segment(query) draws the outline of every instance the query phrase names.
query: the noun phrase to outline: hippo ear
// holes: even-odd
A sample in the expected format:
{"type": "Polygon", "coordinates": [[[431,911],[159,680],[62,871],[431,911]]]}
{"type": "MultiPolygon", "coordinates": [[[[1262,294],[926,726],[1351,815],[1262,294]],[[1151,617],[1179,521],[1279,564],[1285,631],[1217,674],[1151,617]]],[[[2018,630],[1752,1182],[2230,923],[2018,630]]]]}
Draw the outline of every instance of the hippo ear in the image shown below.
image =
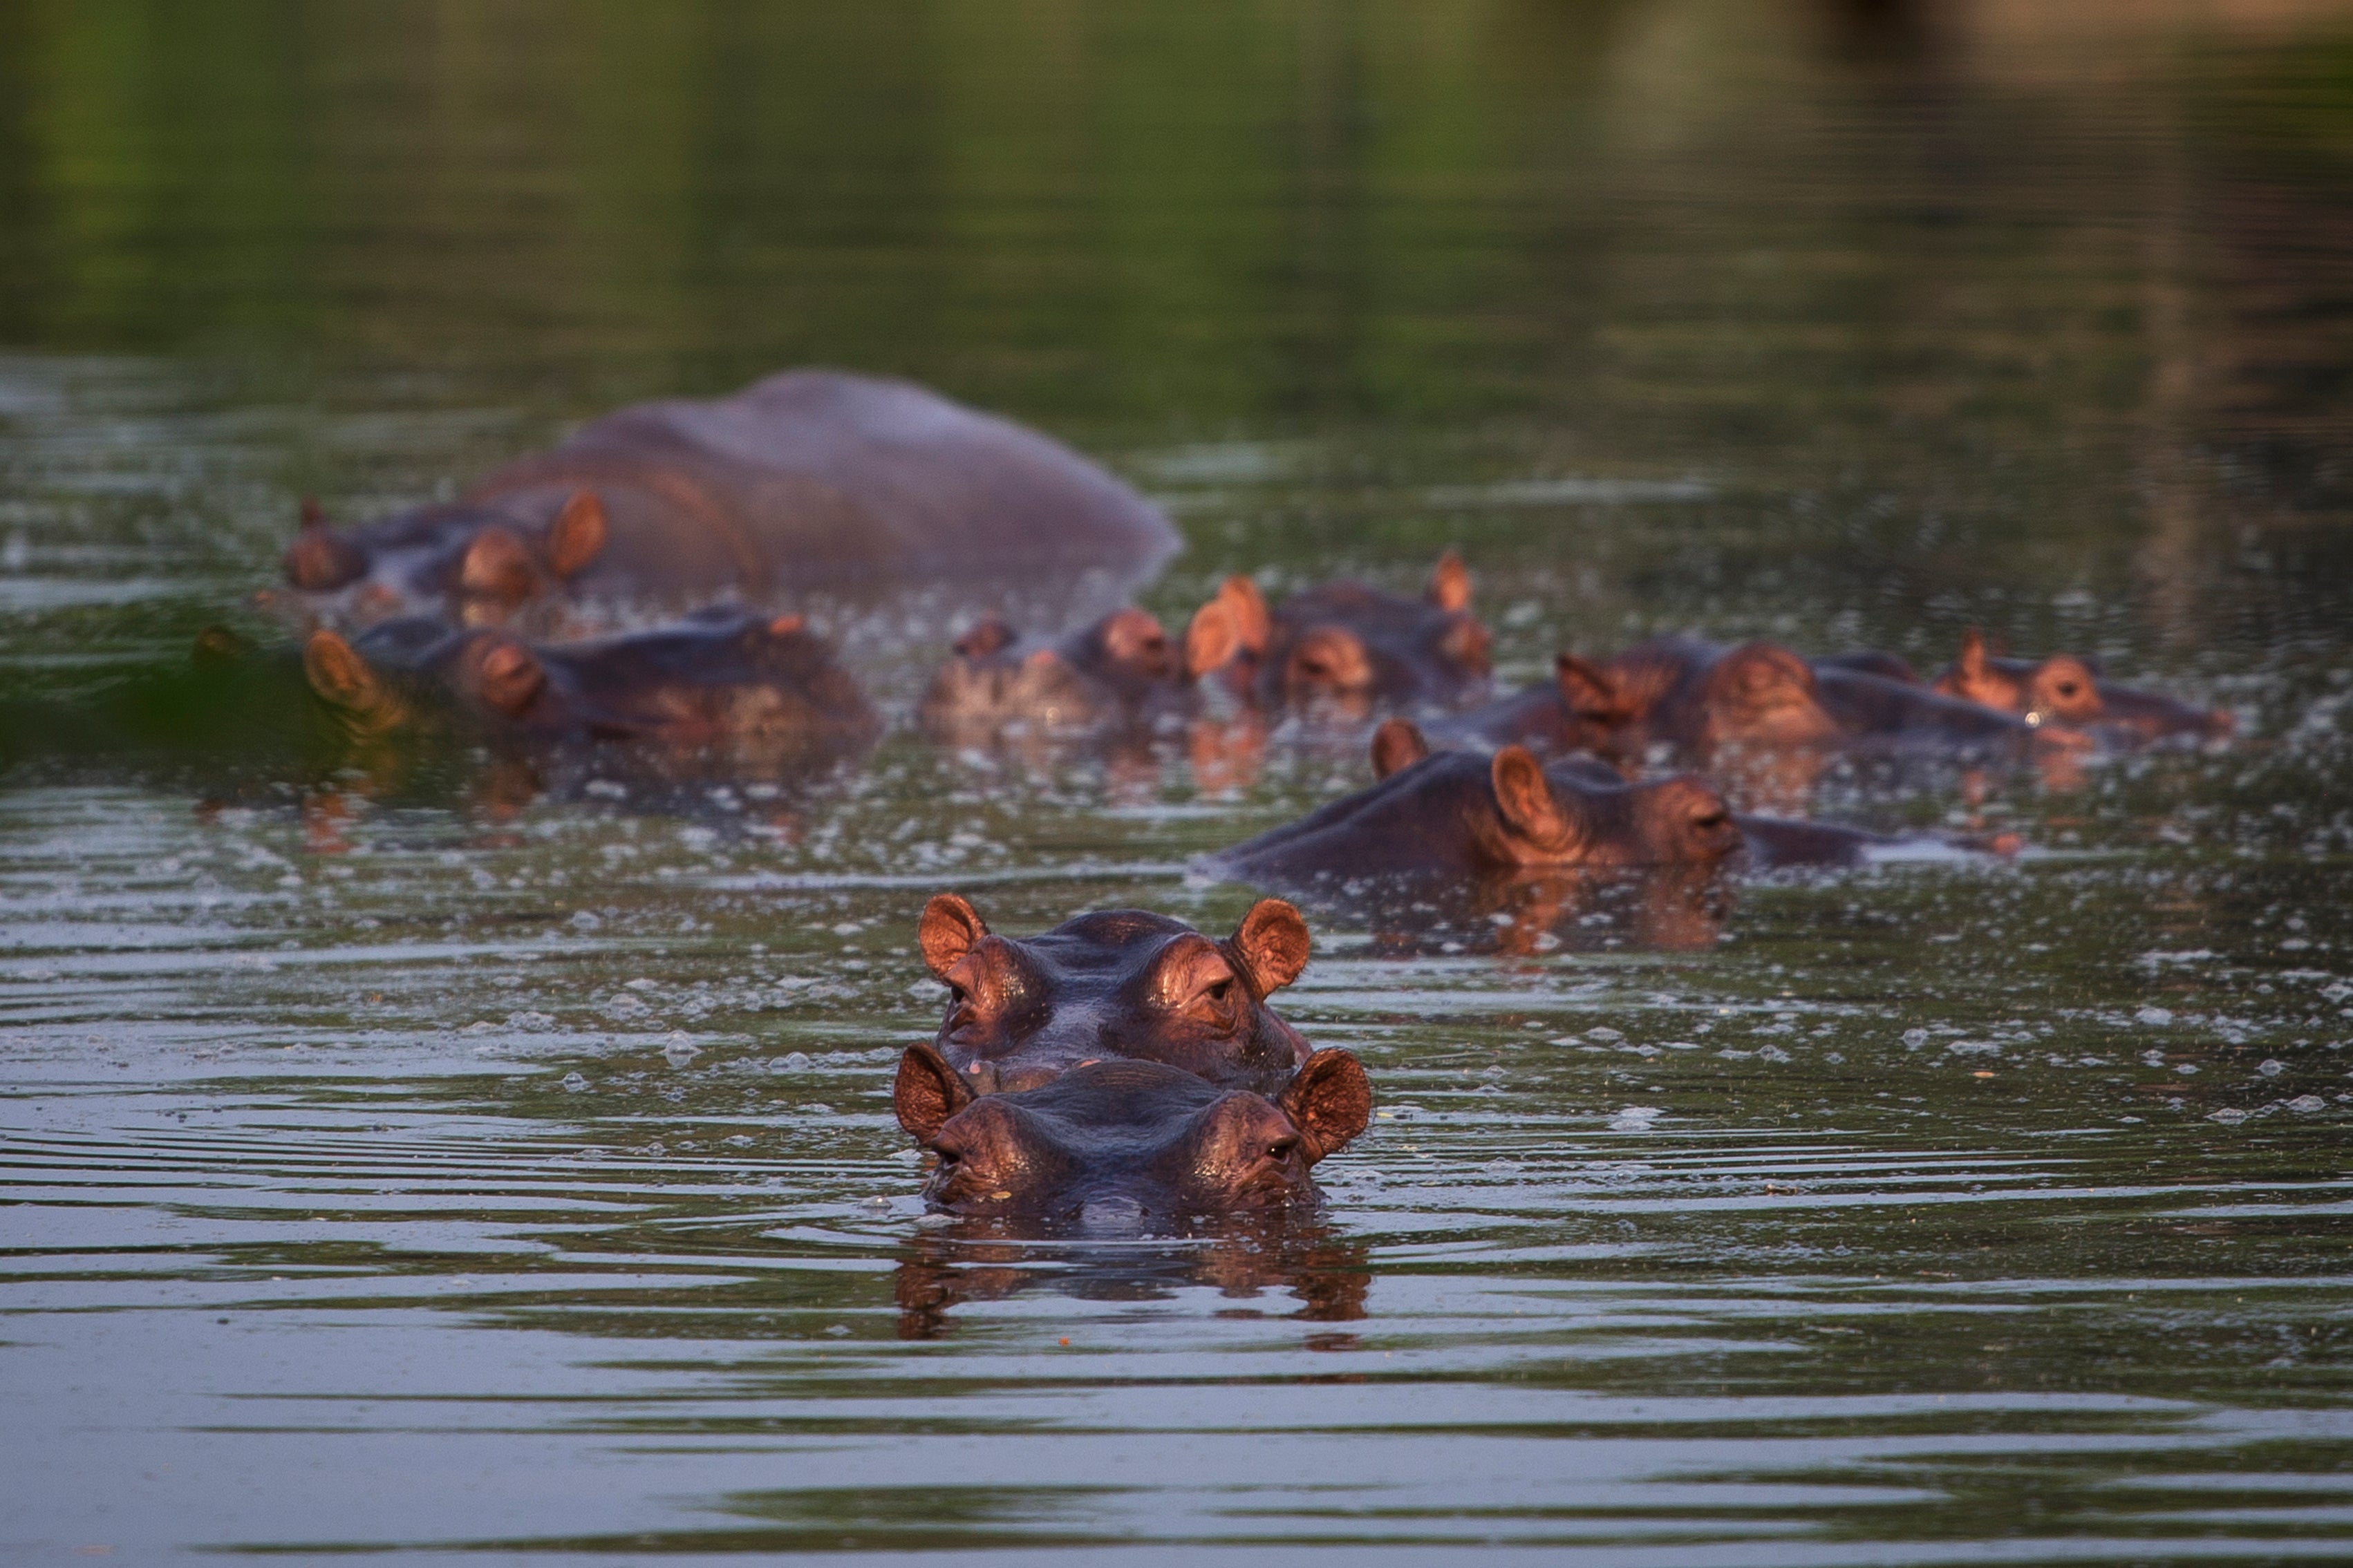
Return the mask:
{"type": "Polygon", "coordinates": [[[1346,1050],[1324,1047],[1310,1055],[1275,1101],[1299,1130],[1310,1165],[1346,1146],[1364,1131],[1371,1118],[1373,1100],[1368,1079],[1359,1061],[1346,1050]]]}
{"type": "Polygon", "coordinates": [[[322,593],[336,590],[362,576],[367,570],[367,558],[362,550],[331,526],[314,502],[305,502],[302,526],[283,554],[282,566],[290,584],[307,592],[322,593]]]}
{"type": "Polygon", "coordinates": [[[919,1042],[905,1047],[893,1084],[893,1109],[902,1128],[928,1147],[945,1122],[975,1099],[972,1089],[931,1044],[919,1042]]]}
{"type": "Polygon", "coordinates": [[[583,489],[571,495],[548,528],[545,545],[551,569],[560,579],[570,579],[589,565],[605,549],[607,538],[607,515],[596,492],[583,489]]]}
{"type": "Polygon", "coordinates": [[[1371,760],[1377,779],[1383,779],[1427,757],[1430,748],[1419,729],[1409,720],[1393,718],[1385,721],[1376,731],[1371,745],[1371,760]]]}
{"type": "Polygon", "coordinates": [[[1973,683],[1982,680],[1987,673],[1988,647],[1981,628],[1972,626],[1964,631],[1956,665],[1963,680],[1973,683]]]}
{"type": "Polygon", "coordinates": [[[1491,765],[1491,780],[1498,806],[1507,825],[1521,836],[1543,846],[1557,846],[1568,837],[1570,826],[1562,813],[1540,763],[1522,746],[1513,745],[1497,752],[1491,765]]]}
{"type": "Polygon", "coordinates": [[[332,630],[322,629],[313,633],[303,647],[303,667],[307,680],[318,696],[332,706],[353,710],[372,706],[384,691],[381,679],[345,638],[332,630]]]}
{"type": "Polygon", "coordinates": [[[981,917],[966,900],[952,891],[934,895],[927,903],[919,922],[918,942],[930,973],[944,982],[948,971],[989,932],[981,917]]]}
{"type": "Polygon", "coordinates": [[[1195,680],[1228,664],[1243,647],[1233,608],[1223,596],[1210,600],[1195,612],[1187,628],[1184,651],[1185,673],[1195,680]]]}
{"type": "Polygon", "coordinates": [[[508,528],[493,526],[481,529],[469,544],[460,564],[459,580],[462,590],[470,595],[517,605],[532,595],[536,574],[528,547],[508,528]]]}
{"type": "Polygon", "coordinates": [[[1233,620],[1240,648],[1253,655],[1263,654],[1272,640],[1272,618],[1256,582],[1243,574],[1233,574],[1221,581],[1214,602],[1225,605],[1233,620]]]}
{"type": "Polygon", "coordinates": [[[1305,922],[1294,906],[1279,899],[1263,899],[1252,906],[1224,947],[1229,956],[1244,970],[1255,993],[1261,997],[1293,982],[1307,964],[1312,942],[1305,922]]]}
{"type": "Polygon", "coordinates": [[[1587,717],[1615,718],[1623,715],[1625,706],[1620,684],[1615,671],[1563,651],[1556,657],[1556,680],[1565,703],[1572,712],[1587,717]]]}
{"type": "Polygon", "coordinates": [[[767,623],[766,633],[772,639],[786,639],[802,636],[807,630],[806,616],[797,613],[776,616],[767,623]]]}
{"type": "Polygon", "coordinates": [[[1429,582],[1427,591],[1430,601],[1439,608],[1451,613],[1461,613],[1468,610],[1472,595],[1472,581],[1466,566],[1456,551],[1449,550],[1438,560],[1429,582]]]}

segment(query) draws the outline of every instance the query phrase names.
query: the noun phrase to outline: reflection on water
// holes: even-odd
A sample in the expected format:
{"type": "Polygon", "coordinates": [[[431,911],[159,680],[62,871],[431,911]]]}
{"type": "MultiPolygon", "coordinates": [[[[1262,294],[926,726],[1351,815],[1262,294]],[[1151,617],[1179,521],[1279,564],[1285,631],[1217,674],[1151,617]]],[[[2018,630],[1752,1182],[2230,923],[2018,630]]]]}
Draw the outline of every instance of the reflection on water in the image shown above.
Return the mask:
{"type": "Polygon", "coordinates": [[[519,1556],[1044,1549],[1430,1560],[1458,1550],[1639,1564],[2338,1559],[2353,1549],[2347,1400],[2353,681],[2344,476],[2353,24],[2334,5],[1601,5],[659,7],[161,6],[0,3],[0,1049],[3,1536],[21,1554],[468,1550],[519,1556]],[[1234,568],[1272,595],[1345,571],[1410,593],[1446,544],[1469,557],[1504,689],[1544,678],[1554,654],[1680,631],[1946,660],[1968,625],[2234,711],[2232,746],[2066,757],[2064,773],[1841,766],[1752,782],[1871,828],[2028,847],[1744,879],[1517,878],[1435,911],[1336,902],[1285,1014],[1373,1074],[1374,1129],[1317,1170],[1324,1207],[1288,1225],[1031,1237],[920,1212],[923,1165],[890,1114],[891,1068],[942,1005],[911,944],[930,892],[979,888],[1005,930],[1132,903],[1227,930],[1252,896],[1187,868],[1366,782],[1362,735],[1236,722],[1100,746],[932,747],[908,720],[949,630],[934,608],[812,609],[895,723],[868,762],[809,779],[637,775],[607,755],[523,773],[459,753],[342,773],[285,709],[188,673],[200,628],[273,632],[250,607],[310,492],[353,517],[425,499],[628,398],[717,392],[796,362],[911,374],[1096,451],[1167,505],[1191,545],[1147,604],[1173,626],[1234,568]]]}

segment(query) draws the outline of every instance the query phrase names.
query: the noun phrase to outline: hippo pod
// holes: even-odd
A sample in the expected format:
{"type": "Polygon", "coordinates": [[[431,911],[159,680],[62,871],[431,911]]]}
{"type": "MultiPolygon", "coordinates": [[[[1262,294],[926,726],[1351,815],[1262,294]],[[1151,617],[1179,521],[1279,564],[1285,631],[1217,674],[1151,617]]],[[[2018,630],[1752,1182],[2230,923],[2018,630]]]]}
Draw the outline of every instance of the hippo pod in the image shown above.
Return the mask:
{"type": "Polygon", "coordinates": [[[893,1107],[901,1125],[938,1159],[923,1194],[938,1207],[967,1213],[1010,1213],[1046,1217],[1161,1218],[1285,1206],[1314,1200],[1311,1168],[1362,1134],[1370,1121],[1373,1096],[1362,1066],[1345,1050],[1316,1050],[1275,1094],[1220,1087],[1179,1068],[1149,1060],[1105,1060],[1077,1066],[1034,1088],[976,1095],[962,1072],[932,1046],[916,1043],[904,1051],[893,1087],[893,1107]]]}
{"type": "Polygon", "coordinates": [[[2001,710],[2044,732],[2073,732],[2112,746],[2130,746],[2177,738],[2221,740],[2232,734],[2235,722],[2227,711],[2198,708],[2165,694],[2107,680],[2094,661],[2062,653],[2037,659],[1999,657],[1991,653],[1979,628],[1966,630],[1957,658],[1930,682],[1931,690],[2001,710]]]}
{"type": "Polygon", "coordinates": [[[416,616],[385,623],[351,639],[329,629],[313,633],[302,650],[303,669],[313,691],[355,740],[380,740],[406,731],[439,729],[543,745],[623,741],[681,751],[719,751],[744,760],[791,761],[856,752],[874,741],[881,722],[858,687],[797,616],[774,618],[721,605],[659,628],[572,643],[535,645],[498,629],[455,629],[416,616]]]}
{"type": "Polygon", "coordinates": [[[557,448],[498,468],[455,503],[429,506],[350,529],[336,529],[312,508],[284,558],[287,579],[322,612],[371,617],[438,609],[474,624],[495,623],[540,600],[673,601],[733,595],[756,600],[814,587],[849,590],[909,584],[1071,582],[1092,572],[1125,587],[1148,579],[1181,545],[1158,510],[1111,475],[1046,437],[901,381],[802,370],[771,377],[729,397],[634,405],[590,423],[557,448]]]}
{"type": "Polygon", "coordinates": [[[1111,1058],[1162,1063],[1216,1085],[1273,1091],[1311,1055],[1306,1042],[1265,1004],[1266,995],[1295,980],[1309,957],[1310,935],[1296,909],[1279,900],[1261,900],[1248,911],[1230,938],[1217,942],[1179,921],[1136,910],[1083,914],[1032,939],[991,935],[976,909],[959,895],[944,892],[931,899],[920,921],[919,942],[926,967],[952,994],[934,1047],[976,1093],[1032,1089],[1075,1066],[1111,1058]]]}
{"type": "Polygon", "coordinates": [[[1437,563],[1421,598],[1398,595],[1348,580],[1318,585],[1289,595],[1271,614],[1250,578],[1229,577],[1213,603],[1226,605],[1235,632],[1227,658],[1210,669],[1230,689],[1264,706],[1301,708],[1358,721],[1383,708],[1451,709],[1484,696],[1492,669],[1490,633],[1471,612],[1472,580],[1461,558],[1450,551],[1437,563]]]}
{"type": "Polygon", "coordinates": [[[1501,870],[1569,868],[1601,869],[1660,866],[1715,867],[1744,849],[1754,865],[1843,863],[1855,860],[1878,836],[1822,824],[1735,815],[1713,787],[1686,774],[1632,783],[1588,756],[1541,762],[1524,746],[1508,745],[1488,756],[1468,752],[1431,752],[1412,724],[1392,720],[1375,735],[1374,758],[1379,779],[1373,785],[1212,858],[1212,866],[1262,886],[1300,887],[1379,879],[1461,881],[1501,870]]]}
{"type": "Polygon", "coordinates": [[[1495,744],[1520,743],[1553,754],[1585,750],[1613,760],[1637,762],[1660,746],[1704,760],[1729,752],[1789,749],[1923,752],[1952,756],[2020,754],[2046,738],[2017,716],[1906,680],[1902,660],[1883,658],[1811,661],[1776,643],[1754,642],[1729,648],[1692,639],[1662,638],[1642,644],[1604,663],[1564,652],[1556,658],[1555,679],[1432,727],[1442,738],[1495,744]]]}

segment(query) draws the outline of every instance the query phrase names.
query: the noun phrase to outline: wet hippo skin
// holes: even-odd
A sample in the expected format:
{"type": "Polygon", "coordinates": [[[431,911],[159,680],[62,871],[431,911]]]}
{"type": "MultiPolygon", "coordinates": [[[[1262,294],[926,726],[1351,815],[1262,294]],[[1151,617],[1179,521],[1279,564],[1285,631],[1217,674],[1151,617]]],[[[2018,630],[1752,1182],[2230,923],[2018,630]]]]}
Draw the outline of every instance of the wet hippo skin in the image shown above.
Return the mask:
{"type": "Polygon", "coordinates": [[[729,593],[757,601],[798,590],[952,580],[1032,580],[1096,572],[1126,587],[1147,580],[1179,547],[1180,540],[1159,511],[1109,473],[1039,433],[961,405],[909,383],[823,371],[792,371],[727,397],[634,405],[590,423],[554,450],[518,459],[487,477],[459,500],[340,530],[312,510],[285,556],[286,577],[324,613],[382,616],[431,608],[495,621],[539,599],[677,602],[729,593]]]}
{"type": "Polygon", "coordinates": [[[1287,1206],[1314,1201],[1311,1167],[1359,1136],[1370,1121],[1373,1095],[1361,1065],[1345,1050],[1316,1050],[1274,1095],[1219,1086],[1166,1063],[1133,1060],[1101,1061],[1075,1067],[1036,1088],[976,1096],[963,1073],[928,1044],[908,1047],[893,1085],[893,1109],[902,1126],[939,1160],[923,1191],[932,1205],[958,1212],[1063,1216],[1115,1209],[1121,1216],[1171,1217],[1287,1206]]]}
{"type": "Polygon", "coordinates": [[[1711,867],[1745,849],[1752,864],[1842,863],[1853,860],[1879,837],[1831,825],[1734,815],[1715,789],[1686,774],[1631,784],[1609,765],[1583,755],[1542,762],[1524,747],[1508,745],[1490,756],[1461,751],[1431,752],[1410,723],[1392,720],[1375,734],[1375,766],[1383,774],[1373,785],[1211,858],[1211,867],[1255,884],[1288,888],[1377,879],[1463,880],[1501,869],[1535,868],[1612,868],[1677,865],[1711,867]]]}
{"type": "Polygon", "coordinates": [[[1051,734],[1102,733],[1188,716],[1201,708],[1201,676],[1228,663],[1241,642],[1247,605],[1238,613],[1230,587],[1196,612],[1181,647],[1173,642],[1155,616],[1127,606],[1060,639],[1024,639],[1001,619],[987,618],[963,636],[926,691],[918,711],[927,731],[954,741],[981,740],[1019,727],[1051,734]]]}
{"type": "Polygon", "coordinates": [[[936,1047],[976,1092],[1030,1088],[1085,1061],[1114,1058],[1166,1063],[1219,1086],[1277,1090],[1310,1054],[1306,1042],[1266,1005],[1265,997],[1295,979],[1306,964],[1311,939],[1298,910],[1281,900],[1262,900],[1246,913],[1231,937],[1219,942],[1176,920],[1136,910],[1084,914],[1034,938],[993,936],[969,901],[952,892],[933,897],[922,916],[918,939],[927,968],[952,994],[936,1047]]]}
{"type": "Polygon", "coordinates": [[[2227,737],[2235,725],[2229,712],[2197,707],[2162,693],[2108,680],[2092,661],[2062,653],[2040,658],[2008,658],[1992,655],[1978,627],[1966,631],[1957,660],[1933,679],[1933,690],[2005,711],[2037,728],[2072,730],[2113,745],[2134,745],[2179,737],[2203,739],[2227,737]]]}
{"type": "Polygon", "coordinates": [[[1249,578],[1228,578],[1212,605],[1225,606],[1234,622],[1231,649],[1215,670],[1229,689],[1267,706],[1323,710],[1343,719],[1363,719],[1382,709],[1451,709],[1484,697],[1491,675],[1490,634],[1471,612],[1472,580],[1461,559],[1450,552],[1439,561],[1420,598],[1399,595],[1346,580],[1295,592],[1271,614],[1249,578]]]}
{"type": "Polygon", "coordinates": [[[303,667],[314,692],[356,738],[382,738],[413,729],[446,728],[502,740],[554,744],[621,741],[682,750],[717,748],[754,754],[840,754],[863,748],[879,733],[880,720],[856,684],[797,616],[772,617],[723,605],[655,629],[582,641],[538,646],[500,629],[450,629],[427,617],[404,617],[350,638],[327,629],[313,633],[303,649],[303,667]]]}
{"type": "Polygon", "coordinates": [[[2041,738],[2018,716],[1904,679],[1902,661],[1861,655],[1810,662],[1777,643],[1755,642],[1729,648],[1692,639],[1668,638],[1647,642],[1601,664],[1565,653],[1556,658],[1555,681],[1512,694],[1483,708],[1431,724],[1432,734],[1444,742],[1516,743],[1553,755],[1584,749],[1614,760],[1636,761],[1659,745],[1702,761],[1727,750],[1821,748],[1931,752],[1957,756],[2025,752],[2041,738]]]}

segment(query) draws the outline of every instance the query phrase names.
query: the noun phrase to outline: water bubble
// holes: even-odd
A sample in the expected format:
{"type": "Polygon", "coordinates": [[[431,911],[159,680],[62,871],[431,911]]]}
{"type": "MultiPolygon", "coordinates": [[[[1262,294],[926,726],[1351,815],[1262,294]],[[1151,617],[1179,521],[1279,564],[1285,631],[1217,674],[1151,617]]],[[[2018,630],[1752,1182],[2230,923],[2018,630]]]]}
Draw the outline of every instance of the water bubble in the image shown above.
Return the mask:
{"type": "Polygon", "coordinates": [[[1641,1132],[1652,1131],[1654,1122],[1665,1113],[1662,1108],[1630,1105],[1622,1108],[1613,1115],[1609,1125],[1612,1131],[1641,1132]]]}
{"type": "Polygon", "coordinates": [[[602,918],[592,911],[582,910],[574,913],[569,923],[575,929],[584,932],[597,930],[603,923],[602,918]]]}
{"type": "Polygon", "coordinates": [[[2266,1058],[2259,1064],[2256,1069],[2258,1073],[2266,1078],[2274,1078],[2285,1071],[2285,1063],[2276,1058],[2266,1058]]]}
{"type": "Polygon", "coordinates": [[[1923,1048],[1929,1039],[1929,1032],[1925,1028],[1915,1027],[1905,1030],[1901,1037],[1904,1044],[1907,1049],[1915,1051],[1923,1048]]]}
{"type": "Polygon", "coordinates": [[[2237,1125],[2249,1118],[2249,1112],[2236,1108],[2221,1108],[2209,1113],[2206,1119],[2225,1125],[2237,1125]]]}
{"type": "Polygon", "coordinates": [[[662,1054],[672,1068],[682,1068],[702,1053],[701,1048],[681,1036],[674,1035],[663,1047],[662,1054]]]}
{"type": "Polygon", "coordinates": [[[2327,1101],[2316,1094],[2306,1094],[2285,1101],[2285,1108],[2293,1111],[2307,1114],[2327,1109],[2327,1101]]]}
{"type": "Polygon", "coordinates": [[[2144,1005],[2135,1015],[2136,1021],[2145,1026],[2158,1026],[2172,1024],[2175,1016],[2169,1009],[2154,1005],[2144,1005]]]}
{"type": "Polygon", "coordinates": [[[1621,1031],[1603,1026],[1593,1027],[1586,1032],[1586,1037],[1592,1040],[1608,1043],[1622,1040],[1625,1037],[1621,1031]]]}
{"type": "Polygon", "coordinates": [[[576,1093],[586,1091],[589,1087],[589,1080],[581,1073],[576,1070],[567,1073],[562,1080],[562,1087],[569,1092],[576,1093]]]}

